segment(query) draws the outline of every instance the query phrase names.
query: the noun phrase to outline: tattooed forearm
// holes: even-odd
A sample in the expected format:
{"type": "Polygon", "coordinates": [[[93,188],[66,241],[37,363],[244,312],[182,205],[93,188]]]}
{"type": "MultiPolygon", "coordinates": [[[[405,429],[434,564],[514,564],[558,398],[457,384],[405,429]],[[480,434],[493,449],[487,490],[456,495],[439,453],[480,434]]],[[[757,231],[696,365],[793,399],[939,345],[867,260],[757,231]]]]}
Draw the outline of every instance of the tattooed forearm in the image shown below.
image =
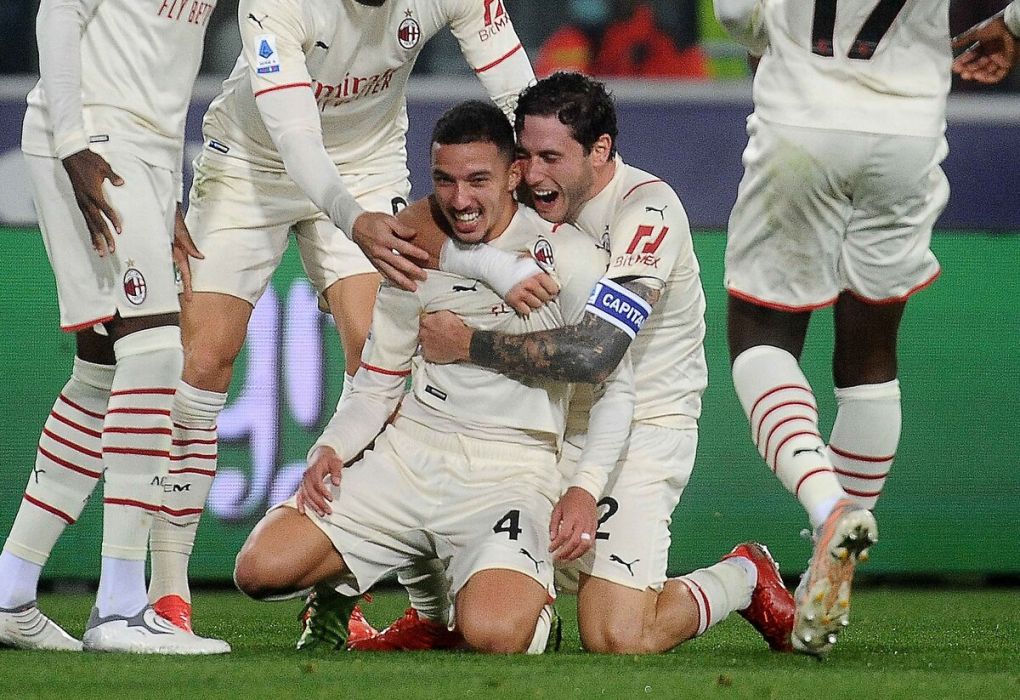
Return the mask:
{"type": "MultiPolygon", "coordinates": [[[[631,342],[630,335],[612,324],[590,313],[586,313],[577,325],[557,329],[516,335],[484,331],[474,331],[470,346],[471,361],[506,374],[582,383],[600,383],[606,380],[619,363],[631,342]]],[[[636,280],[623,284],[654,306],[661,293],[636,280]]]]}

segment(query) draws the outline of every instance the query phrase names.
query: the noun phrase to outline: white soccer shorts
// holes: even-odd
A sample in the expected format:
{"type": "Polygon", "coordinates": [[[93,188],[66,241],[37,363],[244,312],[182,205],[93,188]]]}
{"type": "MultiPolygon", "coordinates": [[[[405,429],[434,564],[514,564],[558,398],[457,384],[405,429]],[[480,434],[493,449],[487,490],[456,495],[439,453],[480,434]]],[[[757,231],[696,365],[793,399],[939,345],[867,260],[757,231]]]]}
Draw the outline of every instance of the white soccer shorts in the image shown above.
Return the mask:
{"type": "Polygon", "coordinates": [[[125,180],[119,188],[107,183],[104,188],[108,201],[121,217],[124,233],[114,234],[116,251],[102,259],[94,249],[84,218],[77,205],[70,181],[59,159],[25,154],[40,226],[45,246],[56,281],[61,329],[70,332],[83,330],[119,315],[126,318],[179,312],[171,249],[176,205],[176,196],[173,173],[167,169],[153,166],[128,153],[103,153],[114,172],[125,180]]]}
{"type": "MultiPolygon", "coordinates": [[[[546,449],[471,438],[464,435],[440,433],[407,418],[398,417],[383,433],[361,459],[343,470],[341,485],[334,488],[333,513],[322,518],[307,510],[312,521],[327,535],[351,572],[337,589],[348,595],[356,595],[415,560],[438,558],[443,563],[450,581],[451,605],[459,591],[476,572],[495,568],[516,571],[535,579],[552,595],[553,564],[548,531],[553,503],[559,487],[554,454],[546,449]]],[[[293,497],[284,504],[296,507],[293,497]]]]}
{"type": "MultiPolygon", "coordinates": [[[[355,275],[376,272],[359,247],[342,232],[301,192],[286,173],[255,170],[241,161],[210,154],[208,145],[196,160],[186,222],[197,247],[205,257],[201,260],[191,259],[192,285],[195,292],[218,292],[244,299],[254,306],[265,290],[287,247],[290,231],[294,232],[305,271],[313,285],[320,294],[336,281],[355,275]]],[[[365,210],[393,213],[406,205],[410,184],[402,174],[398,177],[377,175],[344,180],[359,203],[365,210]]]]}
{"type": "MultiPolygon", "coordinates": [[[[557,587],[564,592],[576,592],[578,574],[583,573],[637,590],[661,590],[665,582],[671,538],[670,523],[693,469],[698,437],[697,429],[675,429],[636,422],[632,429],[628,444],[598,503],[600,520],[593,549],[578,560],[558,565],[556,577],[557,587]]],[[[566,444],[558,464],[565,481],[573,474],[580,451],[578,446],[566,444]]]]}
{"type": "Polygon", "coordinates": [[[948,201],[949,184],[939,165],[949,151],[944,139],[886,135],[785,126],[771,123],[752,115],[748,120],[749,141],[743,156],[745,171],[729,222],[725,283],[731,295],[756,304],[786,311],[806,311],[831,305],[845,289],[866,302],[879,304],[901,301],[933,282],[941,270],[929,247],[933,225],[948,201]]]}

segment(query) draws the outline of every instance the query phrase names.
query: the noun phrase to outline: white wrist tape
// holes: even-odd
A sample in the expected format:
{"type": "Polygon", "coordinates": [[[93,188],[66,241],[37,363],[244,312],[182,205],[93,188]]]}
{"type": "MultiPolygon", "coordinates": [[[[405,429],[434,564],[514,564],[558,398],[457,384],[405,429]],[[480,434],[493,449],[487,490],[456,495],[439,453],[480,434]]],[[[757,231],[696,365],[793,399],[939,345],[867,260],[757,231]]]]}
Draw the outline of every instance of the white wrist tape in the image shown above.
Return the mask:
{"type": "Polygon", "coordinates": [[[448,237],[441,250],[439,270],[469,278],[480,279],[500,296],[505,297],[513,287],[525,279],[541,273],[542,269],[533,258],[501,250],[485,244],[465,244],[448,237]]]}

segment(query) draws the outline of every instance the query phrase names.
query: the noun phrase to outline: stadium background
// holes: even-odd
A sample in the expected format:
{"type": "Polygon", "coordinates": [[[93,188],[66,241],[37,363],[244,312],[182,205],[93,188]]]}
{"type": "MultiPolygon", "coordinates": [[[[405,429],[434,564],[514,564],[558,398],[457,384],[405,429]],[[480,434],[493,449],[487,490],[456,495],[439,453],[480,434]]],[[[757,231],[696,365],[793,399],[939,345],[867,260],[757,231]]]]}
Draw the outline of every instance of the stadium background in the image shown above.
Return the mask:
{"type": "MultiPolygon", "coordinates": [[[[1020,234],[1020,98],[1012,95],[954,95],[950,107],[946,170],[954,191],[932,246],[945,268],[941,279],[909,305],[902,333],[901,378],[904,389],[903,442],[878,511],[883,540],[866,572],[873,576],[923,576],[1014,577],[1020,573],[1020,546],[1015,538],[1020,507],[1020,451],[1016,440],[1020,323],[1020,234]]],[[[796,534],[806,525],[799,507],[767,472],[748,440],[746,424],[731,387],[726,357],[722,257],[726,217],[739,181],[744,119],[751,109],[749,83],[739,79],[724,83],[611,82],[621,108],[621,152],[630,163],[660,175],[678,190],[690,213],[708,301],[708,351],[711,379],[705,402],[697,469],[674,521],[670,571],[687,570],[713,561],[734,542],[753,537],[770,543],[788,574],[798,573],[810,549],[796,534]]],[[[196,579],[227,582],[236,550],[267,505],[289,493],[302,470],[305,451],[333,410],[343,370],[338,341],[327,316],[319,314],[296,257],[291,250],[255,314],[221,423],[220,468],[191,566],[196,579]]],[[[0,267],[3,283],[0,310],[5,336],[0,351],[0,406],[6,407],[0,443],[0,534],[8,532],[33,463],[38,432],[70,367],[74,338],[57,332],[53,282],[38,234],[18,147],[25,92],[33,85],[31,78],[0,79],[0,267]]],[[[428,131],[441,111],[461,98],[482,94],[474,78],[431,76],[413,82],[408,149],[416,197],[428,192],[426,160],[428,131]]],[[[59,543],[44,574],[49,578],[94,580],[98,575],[101,511],[97,497],[59,543]]],[[[832,326],[823,312],[814,320],[805,353],[806,373],[818,392],[823,425],[830,425],[834,411],[828,365],[832,326]]],[[[200,144],[199,119],[219,81],[211,77],[201,80],[189,119],[189,161],[200,144]]],[[[709,44],[717,75],[740,74],[738,53],[724,43],[709,44]]],[[[702,36],[719,36],[702,15],[702,36]]]]}

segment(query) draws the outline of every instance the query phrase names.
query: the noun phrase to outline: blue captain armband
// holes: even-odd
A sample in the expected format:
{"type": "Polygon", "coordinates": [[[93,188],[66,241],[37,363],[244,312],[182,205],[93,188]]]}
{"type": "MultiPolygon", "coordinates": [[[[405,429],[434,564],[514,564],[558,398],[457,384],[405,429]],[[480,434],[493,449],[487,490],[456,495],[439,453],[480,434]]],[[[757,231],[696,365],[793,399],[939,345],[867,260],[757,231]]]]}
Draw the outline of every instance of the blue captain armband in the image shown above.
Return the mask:
{"type": "Polygon", "coordinates": [[[604,277],[598,281],[587,302],[586,311],[599,317],[624,331],[633,339],[651,313],[651,306],[642,298],[630,290],[604,277]]]}

